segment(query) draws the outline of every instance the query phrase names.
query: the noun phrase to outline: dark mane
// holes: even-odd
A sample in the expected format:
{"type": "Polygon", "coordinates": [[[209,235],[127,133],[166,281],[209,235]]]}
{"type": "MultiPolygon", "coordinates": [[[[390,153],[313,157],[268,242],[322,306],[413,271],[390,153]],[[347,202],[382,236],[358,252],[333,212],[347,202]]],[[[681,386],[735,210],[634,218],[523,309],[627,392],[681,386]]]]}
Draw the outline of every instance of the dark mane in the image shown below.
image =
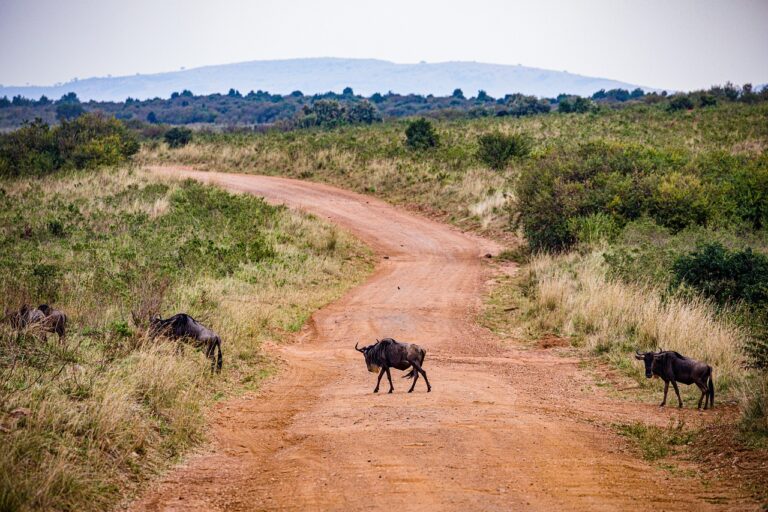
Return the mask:
{"type": "Polygon", "coordinates": [[[370,361],[377,364],[381,364],[382,362],[386,362],[386,351],[389,345],[394,341],[390,338],[384,338],[376,343],[368,350],[366,355],[370,361]]]}

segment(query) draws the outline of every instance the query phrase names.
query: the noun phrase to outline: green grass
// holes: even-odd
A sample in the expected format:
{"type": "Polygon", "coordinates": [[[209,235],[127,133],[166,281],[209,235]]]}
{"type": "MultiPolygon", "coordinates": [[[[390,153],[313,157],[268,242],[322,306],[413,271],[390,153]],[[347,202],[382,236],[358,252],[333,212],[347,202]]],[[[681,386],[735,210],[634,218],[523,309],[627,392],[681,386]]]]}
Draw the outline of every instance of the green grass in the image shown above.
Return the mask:
{"type": "Polygon", "coordinates": [[[629,424],[615,425],[615,430],[621,435],[631,440],[646,461],[655,461],[669,457],[677,453],[679,447],[692,443],[695,439],[696,433],[685,428],[684,423],[680,422],[675,425],[671,424],[664,428],[644,424],[638,422],[629,424]]]}
{"type": "Polygon", "coordinates": [[[7,323],[0,324],[0,424],[3,449],[0,455],[0,510],[102,510],[110,508],[205,439],[205,411],[214,402],[256,387],[278,369],[261,348],[263,340],[283,341],[300,328],[312,311],[337,297],[371,270],[372,262],[366,247],[317,218],[269,205],[257,197],[232,194],[193,182],[161,179],[139,169],[126,167],[114,170],[68,173],[37,179],[0,181],[0,307],[6,311],[24,304],[50,303],[69,315],[69,334],[63,343],[51,334],[45,341],[33,332],[15,333],[7,323]],[[134,311],[143,319],[156,310],[165,316],[184,310],[218,332],[223,339],[224,372],[211,376],[205,356],[190,347],[180,350],[174,343],[149,341],[131,317],[134,311]]]}

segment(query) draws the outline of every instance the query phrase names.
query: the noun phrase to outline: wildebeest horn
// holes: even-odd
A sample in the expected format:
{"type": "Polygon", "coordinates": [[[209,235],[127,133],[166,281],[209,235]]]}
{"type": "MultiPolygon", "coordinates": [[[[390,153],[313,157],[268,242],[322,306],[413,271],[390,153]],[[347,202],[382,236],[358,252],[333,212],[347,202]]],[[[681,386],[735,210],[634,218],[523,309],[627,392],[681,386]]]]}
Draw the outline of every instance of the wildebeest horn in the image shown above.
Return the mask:
{"type": "Polygon", "coordinates": [[[356,342],[355,349],[356,350],[360,352],[363,352],[363,350],[358,348],[358,343],[360,342],[356,342]]]}
{"type": "Polygon", "coordinates": [[[636,359],[640,360],[644,359],[644,353],[643,355],[640,351],[636,351],[635,358],[636,356],[636,359]]]}

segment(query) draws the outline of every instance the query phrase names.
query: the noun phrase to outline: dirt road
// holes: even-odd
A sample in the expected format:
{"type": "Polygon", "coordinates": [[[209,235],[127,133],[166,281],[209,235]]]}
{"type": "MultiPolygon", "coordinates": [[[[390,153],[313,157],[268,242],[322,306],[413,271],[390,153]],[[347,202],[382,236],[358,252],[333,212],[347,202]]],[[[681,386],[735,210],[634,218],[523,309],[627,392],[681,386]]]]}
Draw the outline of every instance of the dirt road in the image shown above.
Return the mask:
{"type": "Polygon", "coordinates": [[[213,415],[211,450],[188,459],[132,506],[133,510],[461,510],[703,510],[747,507],[746,503],[729,498],[712,486],[704,488],[698,479],[680,477],[636,459],[606,424],[610,421],[628,421],[636,415],[659,415],[661,424],[677,412],[611,400],[599,392],[573,359],[555,356],[545,350],[504,349],[491,334],[475,326],[474,320],[487,281],[496,270],[482,255],[499,250],[492,242],[464,234],[451,228],[405,212],[380,201],[324,185],[278,178],[198,172],[176,168],[157,168],[155,172],[192,177],[315,213],[353,233],[374,248],[381,260],[370,280],[315,314],[297,343],[278,349],[285,368],[258,393],[219,405],[213,415]],[[428,349],[425,366],[434,390],[428,394],[421,379],[414,393],[406,394],[408,383],[395,374],[395,394],[372,394],[376,376],[366,372],[361,355],[352,349],[356,340],[367,342],[384,335],[424,345],[428,349]]]}

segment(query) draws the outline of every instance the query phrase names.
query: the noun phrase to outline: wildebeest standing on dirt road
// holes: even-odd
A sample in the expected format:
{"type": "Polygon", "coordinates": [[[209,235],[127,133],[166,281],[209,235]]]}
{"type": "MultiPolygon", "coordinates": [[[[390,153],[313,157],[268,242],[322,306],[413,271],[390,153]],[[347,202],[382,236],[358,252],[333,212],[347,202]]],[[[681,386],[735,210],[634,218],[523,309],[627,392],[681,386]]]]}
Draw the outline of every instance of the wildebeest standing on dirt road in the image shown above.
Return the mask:
{"type": "Polygon", "coordinates": [[[661,406],[665,406],[669,385],[671,381],[679,402],[679,407],[683,406],[678,387],[677,382],[688,385],[696,384],[702,393],[698,403],[699,410],[704,399],[704,409],[714,406],[714,386],[711,367],[705,363],[685,357],[674,351],[645,352],[641,354],[638,350],[635,356],[637,360],[644,360],[646,377],[650,378],[655,374],[665,381],[664,396],[661,406]]]}
{"type": "Polygon", "coordinates": [[[211,372],[215,370],[218,372],[222,371],[223,361],[220,337],[214,332],[200,323],[190,316],[184,313],[180,313],[163,320],[159,315],[153,316],[150,321],[150,327],[149,332],[151,337],[163,335],[173,339],[191,339],[196,347],[205,347],[205,356],[211,359],[211,372]],[[215,352],[218,347],[218,358],[215,357],[215,352]]]}
{"type": "Polygon", "coordinates": [[[407,378],[413,377],[413,383],[408,392],[413,392],[420,373],[423,377],[430,393],[431,387],[426,374],[422,367],[425,356],[427,351],[418,345],[407,343],[401,343],[391,338],[384,338],[369,346],[360,348],[355,344],[355,349],[363,353],[369,371],[373,373],[379,372],[377,383],[373,393],[378,393],[382,376],[386,372],[390,386],[388,393],[392,393],[394,389],[390,372],[390,368],[395,368],[399,370],[406,370],[411,367],[411,371],[402,377],[407,378]]]}
{"type": "Polygon", "coordinates": [[[35,327],[39,328],[45,339],[47,333],[56,333],[61,341],[66,335],[66,329],[67,317],[62,311],[52,308],[48,304],[43,304],[36,308],[31,308],[25,303],[18,311],[9,315],[11,324],[14,329],[23,329],[35,327]]]}

